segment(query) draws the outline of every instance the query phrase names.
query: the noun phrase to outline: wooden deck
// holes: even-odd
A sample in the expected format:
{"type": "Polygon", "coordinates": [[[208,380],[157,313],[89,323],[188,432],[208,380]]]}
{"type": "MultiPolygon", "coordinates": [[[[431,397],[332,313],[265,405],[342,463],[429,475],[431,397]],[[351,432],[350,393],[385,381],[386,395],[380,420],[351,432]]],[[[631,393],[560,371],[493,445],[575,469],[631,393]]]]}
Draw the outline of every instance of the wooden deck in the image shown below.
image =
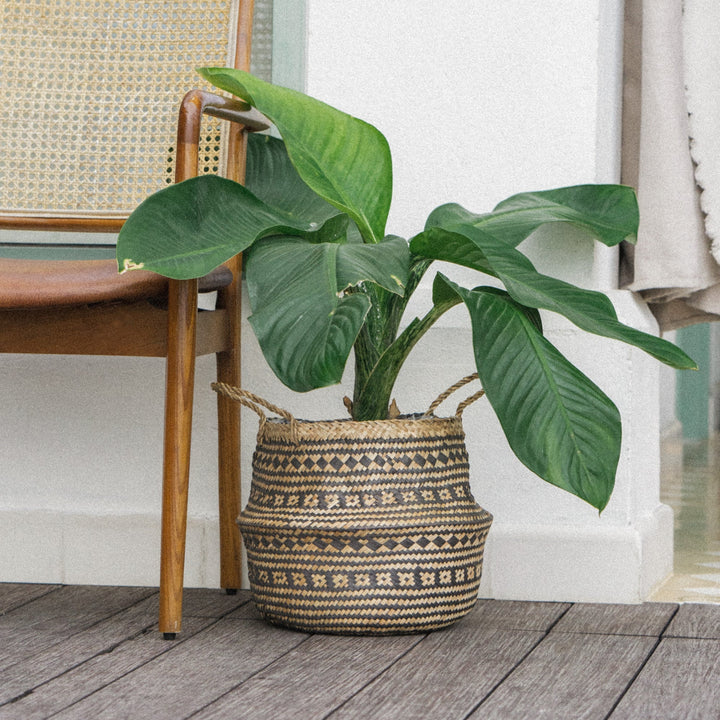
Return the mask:
{"type": "Polygon", "coordinates": [[[423,636],[349,637],[309,635],[271,627],[259,620],[246,592],[230,597],[219,591],[198,590],[186,592],[185,629],[176,641],[164,641],[155,630],[157,595],[152,589],[24,585],[0,584],[0,718],[30,720],[34,718],[150,718],[301,719],[450,719],[473,718],[511,720],[603,718],[647,720],[657,718],[682,720],[720,718],[720,605],[656,603],[620,606],[481,600],[471,614],[453,628],[423,636]]]}

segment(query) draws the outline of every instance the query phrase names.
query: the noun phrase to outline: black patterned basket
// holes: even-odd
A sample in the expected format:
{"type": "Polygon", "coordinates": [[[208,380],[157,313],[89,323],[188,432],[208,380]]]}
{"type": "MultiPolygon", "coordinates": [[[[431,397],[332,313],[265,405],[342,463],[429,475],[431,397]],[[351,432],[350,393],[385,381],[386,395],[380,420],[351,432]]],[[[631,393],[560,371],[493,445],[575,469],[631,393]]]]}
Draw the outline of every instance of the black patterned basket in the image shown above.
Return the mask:
{"type": "Polygon", "coordinates": [[[482,568],[483,548],[493,516],[477,505],[470,491],[468,460],[461,417],[463,409],[482,393],[463,402],[454,416],[442,419],[431,413],[448,394],[476,376],[469,376],[438,398],[425,415],[406,416],[386,421],[302,421],[246,391],[220,384],[213,387],[256,411],[260,419],[250,498],[238,521],[247,550],[250,585],[255,604],[267,621],[305,631],[350,634],[379,634],[424,632],[446,627],[464,616],[476,603],[482,568]],[[267,419],[263,407],[279,415],[280,419],[267,419]]]}

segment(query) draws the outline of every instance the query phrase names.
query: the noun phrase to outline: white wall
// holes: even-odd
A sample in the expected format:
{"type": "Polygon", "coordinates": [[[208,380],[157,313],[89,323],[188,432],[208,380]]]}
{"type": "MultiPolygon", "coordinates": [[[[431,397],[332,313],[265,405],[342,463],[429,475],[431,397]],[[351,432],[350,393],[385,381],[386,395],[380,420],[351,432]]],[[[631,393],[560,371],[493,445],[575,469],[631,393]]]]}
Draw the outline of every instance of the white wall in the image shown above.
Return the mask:
{"type": "MultiPolygon", "coordinates": [[[[394,155],[395,193],[388,231],[407,236],[419,231],[428,212],[441,202],[456,201],[477,212],[490,208],[501,198],[519,191],[585,182],[611,182],[619,179],[621,61],[623,4],[618,0],[554,0],[542,3],[518,0],[506,3],[359,1],[308,0],[307,92],[377,125],[387,135],[394,155]]],[[[479,405],[466,413],[468,444],[477,474],[473,479],[476,498],[496,515],[486,561],[484,592],[499,597],[531,597],[553,599],[638,600],[671,569],[671,515],[658,501],[658,367],[640,353],[612,342],[586,338],[566,324],[548,319],[550,331],[560,347],[609,393],[621,409],[625,424],[625,440],[615,496],[603,516],[531,475],[512,457],[488,408],[479,405]]],[[[460,309],[411,356],[411,373],[403,378],[397,392],[402,409],[416,409],[472,367],[467,324],[460,309]]],[[[530,243],[538,268],[587,285],[614,286],[614,253],[595,253],[591,246],[549,238],[530,243]]],[[[655,326],[651,316],[626,292],[610,291],[623,319],[653,333],[655,326]]]]}
{"type": "MultiPolygon", "coordinates": [[[[431,208],[452,199],[480,212],[513,192],[618,178],[622,2],[618,0],[513,0],[503,3],[419,0],[307,0],[307,92],[377,125],[389,139],[395,162],[395,195],[388,231],[407,236],[419,230],[431,208]]],[[[132,360],[122,372],[114,360],[109,369],[98,359],[2,358],[2,404],[8,429],[0,439],[0,579],[155,583],[157,518],[159,506],[159,440],[155,429],[161,410],[161,370],[154,361],[132,360]],[[78,399],[79,411],[65,409],[78,399]]],[[[533,477],[512,457],[487,406],[475,405],[465,415],[475,495],[496,517],[488,547],[482,592],[496,597],[633,601],[643,598],[671,568],[671,515],[658,501],[658,417],[656,365],[637,352],[608,341],[587,340],[564,323],[549,321],[553,340],[619,403],[625,422],[625,438],[616,494],[601,518],[590,507],[533,477]]],[[[211,362],[200,364],[188,569],[189,584],[216,584],[215,510],[211,362]]],[[[403,410],[423,409],[435,395],[473,368],[467,321],[458,309],[416,349],[396,394],[403,410]]],[[[243,351],[245,386],[306,418],[342,416],[341,398],[351,383],[299,397],[288,392],[269,374],[248,331],[243,351]]],[[[553,240],[545,250],[535,241],[533,251],[538,267],[585,284],[611,284],[613,258],[603,254],[593,270],[593,247],[553,240]]],[[[624,320],[653,331],[650,317],[626,292],[611,292],[624,320]]],[[[246,485],[256,425],[251,413],[244,425],[244,465],[246,485]]],[[[418,313],[428,296],[425,288],[414,305],[418,313]]]]}

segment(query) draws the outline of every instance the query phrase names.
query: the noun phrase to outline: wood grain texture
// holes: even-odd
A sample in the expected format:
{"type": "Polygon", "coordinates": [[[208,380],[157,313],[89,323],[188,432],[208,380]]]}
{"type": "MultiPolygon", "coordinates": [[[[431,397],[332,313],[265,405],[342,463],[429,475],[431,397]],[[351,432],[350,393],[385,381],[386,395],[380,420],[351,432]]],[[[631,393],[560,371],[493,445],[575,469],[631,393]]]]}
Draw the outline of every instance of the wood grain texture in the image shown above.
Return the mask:
{"type": "Polygon", "coordinates": [[[720,641],[695,639],[664,638],[650,660],[611,716],[612,720],[660,719],[665,720],[717,720],[720,716],[720,641]]]}
{"type": "Polygon", "coordinates": [[[651,637],[594,635],[567,633],[550,633],[523,662],[478,709],[471,717],[484,720],[565,720],[598,719],[606,716],[631,683],[638,669],[653,650],[657,641],[651,637]]]}
{"type": "Polygon", "coordinates": [[[386,720],[447,720],[466,717],[503,678],[514,669],[543,637],[543,633],[492,628],[485,629],[470,625],[464,625],[431,634],[368,687],[330,716],[334,720],[353,720],[360,717],[379,718],[386,720]]]}
{"type": "Polygon", "coordinates": [[[242,590],[233,595],[227,594],[224,590],[216,589],[203,589],[195,588],[184,590],[184,614],[189,617],[210,617],[217,618],[230,615],[246,605],[251,604],[250,591],[242,590]]]}
{"type": "Polygon", "coordinates": [[[157,274],[141,270],[123,275],[119,274],[116,260],[89,260],[78,262],[31,260],[0,258],[0,308],[45,307],[60,305],[78,305],[115,300],[136,300],[163,296],[166,291],[168,281],[157,274]]]}
{"type": "Polygon", "coordinates": [[[459,626],[467,625],[475,627],[515,630],[540,631],[544,632],[548,630],[572,607],[570,603],[548,602],[533,602],[490,600],[479,600],[471,612],[459,622],[459,626]]]}
{"type": "Polygon", "coordinates": [[[576,604],[562,617],[553,630],[555,632],[572,632],[617,635],[645,635],[659,637],[677,611],[678,606],[670,603],[647,603],[631,605],[603,604],[576,604]]]}
{"type": "Polygon", "coordinates": [[[246,590],[230,596],[219,590],[185,590],[183,634],[173,642],[164,641],[153,629],[159,600],[155,589],[45,586],[0,583],[0,720],[33,720],[41,718],[205,718],[354,720],[367,718],[412,720],[521,719],[703,720],[720,717],[720,639],[703,637],[715,633],[718,605],[683,605],[660,638],[675,605],[602,606],[484,600],[456,626],[426,635],[385,637],[354,637],[307,635],[273,627],[260,621],[246,590]]]}
{"type": "Polygon", "coordinates": [[[676,637],[720,639],[720,604],[701,604],[689,603],[681,605],[677,613],[665,633],[666,637],[676,637]]]}
{"type": "MultiPolygon", "coordinates": [[[[137,303],[82,306],[73,308],[0,310],[0,352],[55,354],[70,354],[157,357],[165,357],[167,353],[167,312],[150,302],[143,301],[137,303]]],[[[202,355],[224,350],[227,346],[227,316],[224,310],[199,313],[197,321],[197,354],[202,355]]]]}
{"type": "Polygon", "coordinates": [[[55,218],[18,216],[14,216],[0,212],[0,228],[6,229],[21,230],[63,231],[86,232],[115,233],[120,230],[125,221],[126,217],[108,218],[77,218],[59,217],[55,218]]]}
{"type": "Polygon", "coordinates": [[[131,606],[152,594],[151,589],[74,586],[64,586],[57,591],[42,596],[0,617],[0,670],[31,657],[57,644],[131,606]]]}
{"type": "MultiPolygon", "coordinates": [[[[230,378],[239,384],[239,319],[240,275],[237,261],[233,288],[220,296],[238,298],[216,312],[197,313],[197,289],[224,289],[234,275],[225,268],[200,281],[170,281],[143,270],[119,276],[114,259],[65,262],[0,258],[0,352],[168,357],[164,459],[159,621],[162,632],[175,633],[181,629],[191,421],[195,354],[222,353],[221,367],[237,367],[230,378]]],[[[123,81],[108,84],[115,92],[103,91],[97,111],[129,109],[128,88],[147,87],[148,111],[167,117],[175,92],[156,95],[145,82],[167,60],[163,50],[182,42],[210,58],[200,46],[213,36],[212,48],[220,36],[234,56],[227,59],[241,69],[250,70],[254,1],[225,3],[228,14],[207,9],[206,23],[182,24],[183,33],[173,34],[181,25],[160,22],[153,25],[158,40],[152,47],[140,48],[130,29],[123,44],[119,25],[112,41],[134,50],[147,65],[130,62],[131,72],[124,68],[123,81]],[[218,28],[220,35],[201,33],[201,26],[218,28]]],[[[242,102],[203,91],[190,91],[182,105],[176,143],[162,132],[162,146],[175,151],[177,181],[197,176],[202,112],[229,121],[235,128],[230,132],[231,144],[219,172],[240,181],[245,173],[244,132],[268,129],[269,121],[242,102]]],[[[0,210],[0,227],[33,230],[65,230],[117,232],[125,221],[124,201],[113,208],[100,206],[113,200],[93,184],[97,202],[76,204],[75,200],[52,199],[46,204],[31,198],[14,199],[5,211],[0,210]],[[17,208],[41,207],[36,218],[17,208]]],[[[226,587],[240,587],[240,540],[234,520],[240,505],[238,449],[233,451],[221,469],[222,579],[226,587]]],[[[97,84],[80,61],[60,68],[56,80],[66,84],[37,114],[51,126],[58,115],[58,99],[77,97],[92,117],[97,84]]],[[[77,51],[94,38],[83,4],[58,5],[63,27],[74,28],[77,51]]],[[[239,445],[237,422],[229,411],[221,413],[221,446],[239,445]]],[[[112,143],[118,154],[94,153],[100,164],[119,163],[124,146],[120,139],[112,143]]],[[[146,137],[149,128],[134,120],[130,125],[146,137]]],[[[169,88],[183,84],[180,76],[165,83],[169,88]]],[[[0,653],[13,651],[12,645],[0,643],[0,653]]],[[[85,162],[77,167],[80,176],[88,170],[85,162]]],[[[45,77],[51,68],[33,68],[45,77]]],[[[34,648],[38,638],[28,638],[28,648],[34,648]]],[[[18,114],[28,110],[18,99],[18,114]]],[[[55,181],[66,179],[65,167],[55,181]]],[[[118,168],[120,183],[126,170],[118,168]]],[[[61,137],[49,138],[57,144],[61,137]]]]}
{"type": "Polygon", "coordinates": [[[55,643],[44,649],[11,665],[0,673],[0,705],[14,700],[34,691],[38,687],[98,654],[109,651],[116,645],[137,634],[151,625],[157,606],[156,599],[151,597],[113,616],[77,633],[60,643],[55,643]]]}
{"type": "Polygon", "coordinates": [[[177,281],[173,280],[169,282],[168,347],[166,378],[162,497],[159,620],[159,632],[173,634],[181,632],[184,569],[189,486],[192,419],[194,399],[195,358],[197,307],[197,280],[177,281]]]}
{"type": "MultiPolygon", "coordinates": [[[[155,630],[156,616],[146,615],[144,622],[150,622],[145,632],[134,635],[100,652],[32,690],[30,694],[13,703],[0,707],[0,719],[5,720],[40,720],[65,711],[72,713],[73,705],[102,690],[132,671],[171,651],[174,645],[166,641],[155,630]]],[[[212,620],[205,618],[186,618],[183,635],[184,642],[210,625],[212,620]]],[[[129,717],[143,717],[143,715],[134,715],[129,717]]]]}
{"type": "Polygon", "coordinates": [[[92,720],[151,717],[155,720],[175,720],[188,717],[238,685],[302,642],[307,637],[302,634],[270,627],[255,621],[240,622],[223,619],[184,641],[166,644],[168,650],[154,660],[138,668],[57,715],[64,719],[92,720]]]}
{"type": "Polygon", "coordinates": [[[0,586],[0,615],[4,615],[14,609],[46,594],[57,590],[61,587],[57,585],[30,585],[15,583],[2,583],[0,586]]]}
{"type": "MultiPolygon", "coordinates": [[[[237,520],[241,510],[240,447],[240,405],[218,393],[217,400],[218,424],[218,485],[221,576],[220,583],[222,588],[237,589],[242,586],[242,551],[241,538],[237,520]]],[[[240,256],[236,256],[228,264],[236,280],[218,293],[218,307],[223,309],[227,315],[228,349],[216,355],[218,381],[234,386],[241,386],[241,281],[242,265],[240,256]]]]}
{"type": "MultiPolygon", "coordinates": [[[[422,636],[352,637],[315,635],[241,685],[233,691],[208,707],[198,715],[198,719],[241,717],[245,720],[261,720],[267,718],[282,718],[286,720],[305,720],[324,717],[366,685],[422,640],[422,636]]],[[[370,713],[364,717],[386,717],[370,713]]]]}
{"type": "MultiPolygon", "coordinates": [[[[176,644],[163,641],[154,631],[158,609],[158,597],[155,593],[144,600],[17,663],[0,672],[0,718],[7,719],[29,720],[45,717],[64,709],[156,657],[173,649],[176,644]]],[[[232,597],[219,590],[192,589],[186,590],[184,640],[212,624],[213,620],[227,614],[250,599],[247,592],[232,597]]],[[[7,587],[0,584],[0,595],[7,593],[7,587]]]]}

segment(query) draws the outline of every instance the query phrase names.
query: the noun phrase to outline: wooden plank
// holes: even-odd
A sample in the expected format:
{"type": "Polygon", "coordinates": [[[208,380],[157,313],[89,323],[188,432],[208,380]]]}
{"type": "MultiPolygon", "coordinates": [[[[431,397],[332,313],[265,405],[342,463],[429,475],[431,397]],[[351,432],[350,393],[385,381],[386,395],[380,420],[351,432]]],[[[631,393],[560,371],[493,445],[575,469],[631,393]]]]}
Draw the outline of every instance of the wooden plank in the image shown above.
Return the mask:
{"type": "Polygon", "coordinates": [[[32,720],[57,715],[62,718],[147,717],[149,707],[154,718],[177,720],[197,713],[197,717],[286,718],[348,720],[364,717],[417,719],[472,718],[512,720],[516,718],[610,718],[617,720],[658,717],[681,720],[720,717],[720,606],[659,604],[609,605],[516,602],[481,600],[467,617],[450,629],[425,635],[376,638],[306,635],[272,627],[259,620],[246,590],[230,596],[219,590],[185,590],[184,629],[177,642],[163,641],[156,629],[157,595],[154,589],[45,586],[0,584],[0,719],[32,720]]]}
{"type": "Polygon", "coordinates": [[[461,624],[477,627],[535,631],[545,632],[572,607],[569,603],[492,600],[480,600],[469,614],[461,620],[461,624]]]}
{"type": "Polygon", "coordinates": [[[656,638],[639,636],[614,636],[567,633],[550,633],[522,663],[470,717],[485,720],[522,720],[546,718],[553,720],[575,720],[604,718],[612,709],[656,645],[656,638]]]}
{"type": "Polygon", "coordinates": [[[0,583],[0,615],[6,614],[14,609],[23,605],[51,592],[56,591],[61,586],[55,585],[27,584],[10,583],[0,583]]]}
{"type": "Polygon", "coordinates": [[[682,604],[665,633],[666,637],[675,637],[720,639],[720,604],[699,604],[689,603],[682,604]]]}
{"type": "MultiPolygon", "coordinates": [[[[206,720],[212,718],[242,718],[246,720],[274,718],[305,720],[323,717],[360,690],[421,640],[424,636],[359,637],[316,635],[193,717],[206,720]]],[[[362,717],[385,717],[371,713],[362,717]]]]}
{"type": "MultiPolygon", "coordinates": [[[[100,672],[96,656],[100,656],[100,665],[112,655],[111,674],[122,668],[124,673],[172,648],[172,644],[153,642],[130,643],[131,648],[117,649],[123,642],[134,639],[143,634],[160,636],[156,629],[157,623],[158,599],[157,594],[25,660],[16,663],[0,673],[0,706],[33,692],[30,702],[21,702],[14,706],[23,712],[9,713],[14,717],[30,717],[32,711],[46,712],[60,710],[71,702],[57,704],[59,700],[79,699],[102,686],[97,684],[102,679],[106,683],[118,676],[100,672]],[[50,681],[89,661],[91,665],[85,666],[60,682],[50,681]]],[[[220,617],[248,600],[249,593],[230,596],[219,590],[186,589],[185,626],[182,636],[183,641],[197,631],[210,624],[212,619],[220,617]],[[208,622],[198,622],[195,618],[205,618],[208,622]]]]}
{"type": "MultiPolygon", "coordinates": [[[[167,353],[167,312],[147,301],[130,303],[105,303],[94,305],[53,308],[26,308],[14,310],[0,309],[0,352],[25,353],[165,357],[167,353]]],[[[227,349],[227,314],[224,310],[199,312],[197,318],[197,355],[203,355],[227,349]]]]}
{"type": "MultiPolygon", "coordinates": [[[[347,703],[334,717],[352,717],[356,711],[368,717],[397,717],[411,717],[411,705],[418,713],[417,717],[443,717],[440,706],[445,702],[445,708],[461,708],[460,717],[469,712],[492,686],[519,661],[571,605],[561,603],[481,600],[466,618],[452,628],[431,635],[383,674],[380,679],[347,703]],[[486,659],[481,672],[485,680],[483,685],[468,668],[477,666],[478,653],[486,659]],[[519,634],[514,630],[531,630],[536,632],[519,634]],[[398,693],[406,699],[398,704],[398,693]],[[435,679],[428,683],[428,674],[435,679]]],[[[303,718],[323,716],[370,682],[385,652],[395,652],[390,638],[313,638],[295,651],[202,712],[200,718],[240,715],[244,718],[281,716],[303,718]],[[317,647],[321,652],[305,660],[304,654],[317,647]],[[371,661],[366,675],[358,668],[371,661]],[[378,650],[368,650],[377,643],[378,650]]],[[[231,617],[260,617],[253,605],[249,604],[234,612],[231,617]]]]}
{"type": "Polygon", "coordinates": [[[240,590],[235,594],[228,594],[222,589],[184,589],[183,606],[183,617],[199,617],[220,618],[237,611],[238,609],[251,602],[249,590],[240,590]]]}
{"type": "MultiPolygon", "coordinates": [[[[18,695],[13,702],[0,706],[0,717],[4,720],[39,720],[59,712],[157,657],[172,650],[175,644],[164,640],[156,630],[157,614],[143,603],[140,613],[133,608],[76,636],[52,649],[18,666],[13,666],[0,680],[3,691],[25,687],[25,695],[18,695]]],[[[185,641],[212,623],[211,618],[190,618],[185,621],[182,636],[185,641]]]]}
{"type": "Polygon", "coordinates": [[[667,638],[662,640],[654,654],[611,716],[612,720],[636,720],[640,718],[661,718],[665,720],[706,720],[720,716],[720,641],[699,639],[667,638]]]}
{"type": "Polygon", "coordinates": [[[185,718],[217,699],[305,640],[307,635],[272,627],[254,620],[240,621],[222,619],[205,630],[180,643],[165,643],[170,647],[169,651],[68,708],[54,717],[99,720],[106,718],[140,718],[151,717],[157,720],[185,718]]]}
{"type": "Polygon", "coordinates": [[[22,661],[127,608],[156,592],[147,588],[65,586],[54,592],[50,593],[22,606],[0,618],[0,670],[12,664],[22,661]]]}
{"type": "Polygon", "coordinates": [[[0,672],[0,705],[13,701],[33,691],[40,686],[100,653],[108,651],[121,642],[140,633],[153,625],[156,616],[157,598],[148,598],[122,612],[77,633],[29,657],[22,659],[0,672]]]}
{"type": "MultiPolygon", "coordinates": [[[[453,627],[468,625],[476,627],[546,632],[572,605],[568,603],[491,600],[480,599],[467,616],[453,627]]],[[[263,619],[251,601],[232,613],[229,618],[253,618],[259,620],[263,619]]]]}
{"type": "Polygon", "coordinates": [[[648,603],[631,605],[582,603],[574,605],[560,620],[554,628],[552,632],[572,632],[615,635],[645,635],[659,637],[677,610],[678,605],[669,603],[648,603]]]}
{"type": "Polygon", "coordinates": [[[466,717],[487,695],[532,649],[545,636],[540,632],[477,627],[469,623],[430,635],[374,682],[329,716],[333,720],[354,720],[361,717],[378,718],[385,720],[453,720],[466,717]]]}
{"type": "MultiPolygon", "coordinates": [[[[263,621],[263,617],[257,609],[254,603],[251,599],[248,603],[244,604],[227,616],[229,619],[248,620],[250,619],[259,621],[263,621]]],[[[240,591],[243,592],[248,592],[249,595],[249,591],[240,591]]]]}

